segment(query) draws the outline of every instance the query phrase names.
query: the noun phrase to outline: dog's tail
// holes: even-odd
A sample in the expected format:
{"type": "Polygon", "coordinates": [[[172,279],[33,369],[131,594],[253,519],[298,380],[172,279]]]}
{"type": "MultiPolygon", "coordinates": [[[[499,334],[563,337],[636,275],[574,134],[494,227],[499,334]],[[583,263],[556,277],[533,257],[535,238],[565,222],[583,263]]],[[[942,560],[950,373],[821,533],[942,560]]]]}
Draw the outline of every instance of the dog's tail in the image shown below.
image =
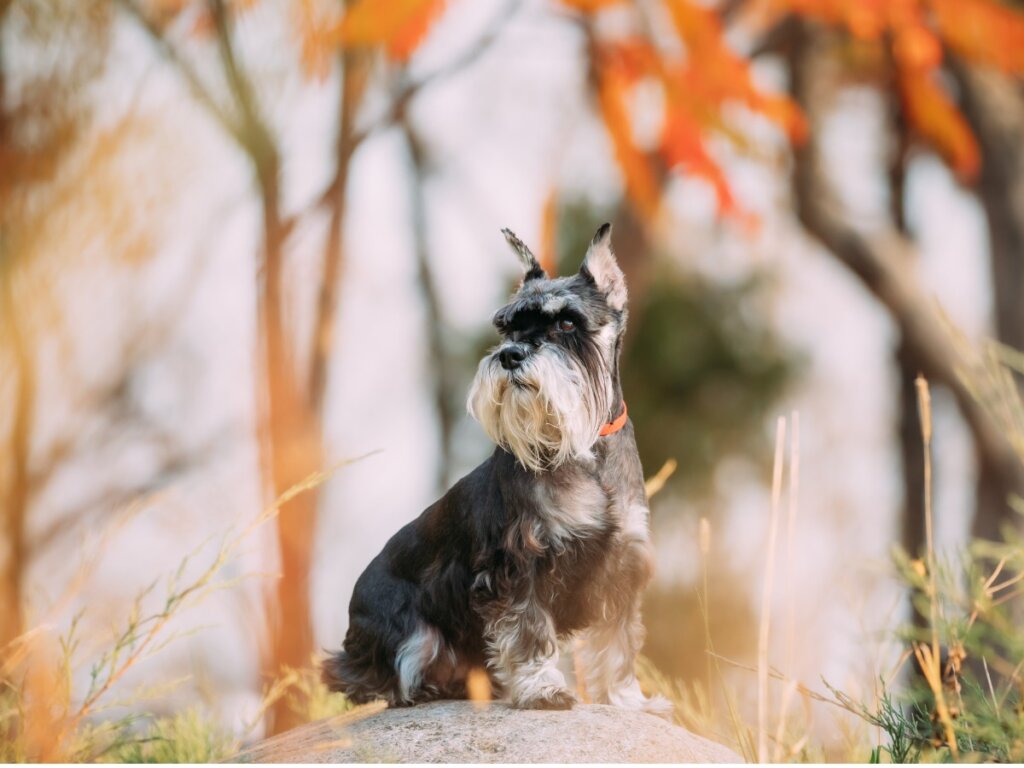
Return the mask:
{"type": "Polygon", "coordinates": [[[346,671],[347,654],[342,650],[336,653],[330,654],[321,664],[320,670],[321,674],[321,680],[330,691],[344,693],[347,687],[345,669],[346,671]]]}
{"type": "Polygon", "coordinates": [[[397,683],[393,671],[388,667],[378,667],[360,662],[343,649],[328,656],[321,664],[321,680],[330,691],[343,693],[350,702],[361,704],[383,699],[393,706],[397,701],[397,683]]]}

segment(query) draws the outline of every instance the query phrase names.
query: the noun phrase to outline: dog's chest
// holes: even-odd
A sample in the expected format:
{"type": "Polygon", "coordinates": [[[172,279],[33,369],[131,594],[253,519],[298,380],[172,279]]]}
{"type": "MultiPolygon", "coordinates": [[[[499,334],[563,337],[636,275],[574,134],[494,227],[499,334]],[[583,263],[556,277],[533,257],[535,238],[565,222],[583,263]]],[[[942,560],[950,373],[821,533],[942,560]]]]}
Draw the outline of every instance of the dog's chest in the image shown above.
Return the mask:
{"type": "Polygon", "coordinates": [[[581,474],[557,482],[538,484],[535,491],[536,511],[546,545],[558,547],[573,539],[587,538],[612,527],[614,514],[609,496],[596,479],[581,474]]]}

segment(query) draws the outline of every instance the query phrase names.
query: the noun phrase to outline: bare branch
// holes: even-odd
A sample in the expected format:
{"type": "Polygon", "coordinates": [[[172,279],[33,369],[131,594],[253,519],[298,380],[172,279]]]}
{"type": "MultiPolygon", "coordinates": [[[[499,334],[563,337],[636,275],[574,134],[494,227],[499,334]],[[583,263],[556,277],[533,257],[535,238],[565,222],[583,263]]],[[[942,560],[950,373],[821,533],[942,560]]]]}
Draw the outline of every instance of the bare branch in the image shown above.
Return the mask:
{"type": "Polygon", "coordinates": [[[464,70],[475,62],[488,51],[507,23],[519,9],[522,4],[513,0],[506,3],[489,25],[486,31],[470,46],[453,59],[417,80],[405,82],[400,86],[387,111],[381,118],[355,136],[356,145],[367,137],[391,126],[402,117],[411,102],[417,95],[430,86],[464,70]]]}
{"type": "Polygon", "coordinates": [[[136,21],[165,59],[177,69],[185,80],[190,90],[199,103],[210,112],[227,133],[240,142],[242,135],[236,118],[218,102],[196,71],[168,39],[157,23],[146,14],[136,0],[117,0],[136,21]]]}
{"type": "Polygon", "coordinates": [[[309,401],[317,418],[322,418],[327,381],[328,367],[333,342],[337,299],[344,256],[343,249],[343,231],[347,202],[347,189],[351,160],[360,141],[355,134],[355,119],[365,91],[369,74],[369,62],[365,52],[345,51],[341,54],[342,74],[338,99],[338,124],[335,149],[335,173],[322,200],[330,206],[330,216],[324,254],[323,269],[313,330],[308,388],[309,401]]]}
{"type": "Polygon", "coordinates": [[[214,22],[219,53],[230,91],[235,100],[240,115],[239,140],[260,169],[263,163],[276,163],[277,150],[271,132],[262,117],[252,84],[240,66],[235,52],[227,9],[223,0],[208,0],[208,6],[214,22]]]}
{"type": "Polygon", "coordinates": [[[68,510],[32,536],[30,550],[37,553],[44,552],[71,534],[78,532],[84,527],[93,527],[97,519],[133,503],[142,498],[158,493],[189,472],[208,466],[234,438],[227,429],[216,433],[199,447],[178,445],[174,435],[166,434],[156,437],[163,453],[160,465],[145,481],[124,487],[106,489],[96,496],[68,510]]]}
{"type": "Polygon", "coordinates": [[[426,331],[429,353],[427,357],[431,373],[434,402],[438,420],[440,448],[435,480],[438,490],[443,490],[451,480],[452,437],[456,415],[453,405],[455,385],[452,366],[447,364],[447,351],[444,341],[444,320],[438,282],[430,261],[427,240],[427,226],[424,193],[427,161],[423,142],[405,114],[399,122],[407,144],[410,160],[414,247],[416,256],[418,278],[423,296],[426,315],[426,331]]]}

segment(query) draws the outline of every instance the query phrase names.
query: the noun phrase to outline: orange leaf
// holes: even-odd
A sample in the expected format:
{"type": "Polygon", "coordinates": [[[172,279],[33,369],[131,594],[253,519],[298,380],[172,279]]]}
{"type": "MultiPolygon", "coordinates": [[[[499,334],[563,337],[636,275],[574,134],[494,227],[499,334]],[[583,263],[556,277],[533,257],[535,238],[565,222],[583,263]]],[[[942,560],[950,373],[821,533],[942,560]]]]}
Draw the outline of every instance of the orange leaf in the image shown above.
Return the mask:
{"type": "Polygon", "coordinates": [[[851,34],[859,39],[871,41],[878,39],[886,26],[886,12],[887,0],[775,0],[776,11],[781,13],[790,12],[831,25],[845,27],[851,34]]]}
{"type": "Polygon", "coordinates": [[[619,4],[624,0],[559,0],[562,4],[587,13],[594,13],[610,6],[619,4]]]}
{"type": "Polygon", "coordinates": [[[975,138],[965,120],[938,83],[933,70],[906,69],[900,71],[900,91],[910,124],[941,153],[958,175],[965,179],[972,179],[976,174],[980,164],[980,152],[975,138]]]}
{"type": "Polygon", "coordinates": [[[678,36],[687,47],[689,55],[693,58],[702,58],[702,52],[713,51],[722,47],[722,30],[721,23],[715,11],[696,5],[689,0],[667,0],[666,5],[678,36]]]}
{"type": "Polygon", "coordinates": [[[1010,73],[1024,74],[1024,13],[992,0],[928,0],[942,35],[954,50],[972,62],[991,65],[1010,73]]]}
{"type": "Polygon", "coordinates": [[[302,66],[306,74],[321,80],[327,77],[331,59],[338,46],[338,30],[340,22],[337,3],[326,3],[321,0],[300,0],[295,7],[295,23],[300,41],[302,66]]]}
{"type": "Polygon", "coordinates": [[[884,20],[877,7],[877,3],[865,3],[855,1],[844,4],[843,21],[852,34],[859,39],[867,41],[877,40],[880,36],[884,27],[884,20]]]}
{"type": "Polygon", "coordinates": [[[410,57],[423,40],[434,22],[444,8],[445,0],[358,0],[346,13],[340,26],[340,36],[342,44],[354,46],[384,46],[393,59],[404,61],[410,57]]]}
{"type": "Polygon", "coordinates": [[[628,80],[631,85],[635,84],[637,80],[657,74],[661,67],[658,55],[651,43],[642,38],[630,38],[623,40],[605,43],[601,45],[600,56],[604,67],[614,69],[617,74],[628,80]]]}
{"type": "Polygon", "coordinates": [[[901,28],[895,33],[893,48],[895,58],[902,67],[920,69],[932,69],[938,66],[942,60],[942,52],[941,43],[932,32],[920,24],[912,24],[901,28]]]}
{"type": "Polygon", "coordinates": [[[444,8],[445,0],[426,0],[426,2],[421,2],[416,12],[412,14],[396,35],[393,36],[388,45],[388,51],[392,58],[398,61],[407,61],[425,38],[433,23],[444,8]]]}
{"type": "Polygon", "coordinates": [[[722,128],[720,113],[723,102],[736,101],[764,115],[782,127],[793,142],[802,141],[806,134],[806,123],[797,106],[788,97],[763,94],[755,85],[750,74],[749,63],[730,49],[724,37],[722,24],[716,12],[694,4],[691,0],[667,0],[667,6],[678,36],[687,49],[688,65],[674,76],[679,84],[665,83],[678,107],[685,105],[691,117],[706,127],[722,128]]]}
{"type": "Polygon", "coordinates": [[[653,219],[657,211],[660,198],[660,186],[655,177],[648,158],[634,145],[632,127],[625,101],[630,80],[610,65],[606,57],[600,55],[597,60],[598,86],[597,90],[598,106],[612,142],[617,162],[622,172],[627,194],[644,218],[653,219]]]}
{"type": "Polygon", "coordinates": [[[721,169],[707,152],[699,128],[685,113],[678,110],[670,110],[663,125],[660,151],[670,169],[679,167],[708,181],[714,188],[720,210],[728,214],[738,214],[738,209],[730,188],[721,169]]]}

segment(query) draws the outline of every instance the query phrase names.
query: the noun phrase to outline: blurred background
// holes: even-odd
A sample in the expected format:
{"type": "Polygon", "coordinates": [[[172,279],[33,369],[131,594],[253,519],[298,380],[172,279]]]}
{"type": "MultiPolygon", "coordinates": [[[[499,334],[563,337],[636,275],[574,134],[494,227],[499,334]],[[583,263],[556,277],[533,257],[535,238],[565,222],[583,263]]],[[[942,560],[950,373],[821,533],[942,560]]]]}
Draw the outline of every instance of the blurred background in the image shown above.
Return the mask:
{"type": "MultiPolygon", "coordinates": [[[[239,740],[282,730],[304,719],[277,682],[342,641],[353,581],[387,539],[492,450],[463,404],[478,359],[497,338],[488,320],[521,276],[498,230],[509,226],[556,272],[575,272],[594,229],[608,219],[631,295],[623,381],[646,473],[667,479],[651,502],[659,573],[646,599],[647,656],[655,668],[749,712],[804,710],[799,734],[830,756],[852,738],[854,716],[775,685],[759,708],[757,666],[824,691],[822,680],[866,701],[906,654],[894,630],[912,617],[908,593],[890,559],[894,546],[917,556],[925,545],[925,465],[914,379],[922,372],[933,387],[935,550],[952,553],[1013,523],[1010,501],[1024,485],[1009,425],[992,419],[960,372],[985,338],[1024,350],[1024,7],[994,0],[0,0],[0,677],[53,732],[200,710],[239,740]],[[786,466],[772,504],[773,455],[786,466]]],[[[28,731],[26,755],[43,756],[61,740],[28,731]]]]}

